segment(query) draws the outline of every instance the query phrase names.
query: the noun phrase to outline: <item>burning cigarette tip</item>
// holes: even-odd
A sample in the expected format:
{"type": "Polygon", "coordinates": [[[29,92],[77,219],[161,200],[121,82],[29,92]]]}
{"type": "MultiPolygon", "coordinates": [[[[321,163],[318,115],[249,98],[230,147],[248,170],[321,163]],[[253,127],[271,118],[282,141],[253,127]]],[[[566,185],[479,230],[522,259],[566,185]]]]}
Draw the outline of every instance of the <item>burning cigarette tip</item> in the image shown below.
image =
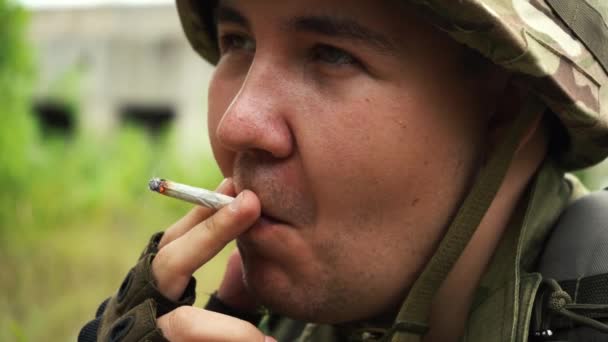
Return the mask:
{"type": "Polygon", "coordinates": [[[158,178],[154,178],[149,181],[149,189],[156,192],[163,193],[165,189],[165,180],[163,179],[158,178]]]}

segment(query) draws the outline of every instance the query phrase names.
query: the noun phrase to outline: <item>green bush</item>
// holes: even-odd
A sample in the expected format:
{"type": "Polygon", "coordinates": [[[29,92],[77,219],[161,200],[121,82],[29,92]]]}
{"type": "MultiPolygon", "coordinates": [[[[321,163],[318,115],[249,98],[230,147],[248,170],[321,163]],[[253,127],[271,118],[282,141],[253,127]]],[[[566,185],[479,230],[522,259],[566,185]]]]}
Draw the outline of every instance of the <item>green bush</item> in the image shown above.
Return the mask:
{"type": "MultiPolygon", "coordinates": [[[[93,316],[97,304],[114,292],[151,234],[168,226],[193,206],[150,193],[146,183],[152,176],[160,176],[212,189],[222,177],[209,154],[189,155],[187,162],[183,161],[171,130],[160,140],[152,141],[146,133],[134,127],[124,127],[102,140],[80,132],[69,138],[58,135],[41,136],[30,110],[32,82],[35,70],[32,64],[32,53],[25,40],[27,13],[13,2],[0,0],[0,101],[1,105],[0,146],[0,261],[0,341],[74,341],[81,326],[93,316]]],[[[226,252],[205,267],[199,292],[209,293],[216,287],[223,270],[226,252]]],[[[71,76],[68,89],[58,94],[73,94],[78,79],[71,76]]]]}
{"type": "MultiPolygon", "coordinates": [[[[36,138],[34,122],[28,112],[28,98],[32,77],[30,51],[25,43],[24,34],[27,17],[25,11],[20,8],[10,1],[0,0],[0,98],[1,108],[0,139],[0,178],[3,184],[0,194],[0,222],[6,222],[12,220],[18,208],[17,204],[20,198],[28,191],[29,167],[32,156],[32,149],[36,138]]],[[[0,228],[0,239],[9,227],[3,224],[0,228]]]]}

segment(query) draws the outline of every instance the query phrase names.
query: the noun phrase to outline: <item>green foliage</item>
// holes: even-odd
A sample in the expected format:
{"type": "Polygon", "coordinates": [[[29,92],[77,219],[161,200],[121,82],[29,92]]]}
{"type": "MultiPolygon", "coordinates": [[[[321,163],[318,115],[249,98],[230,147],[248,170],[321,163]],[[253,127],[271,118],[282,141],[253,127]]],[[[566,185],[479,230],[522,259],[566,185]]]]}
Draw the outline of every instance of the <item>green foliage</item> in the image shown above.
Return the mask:
{"type": "MultiPolygon", "coordinates": [[[[190,209],[191,205],[152,193],[147,188],[147,181],[154,176],[161,176],[209,188],[219,183],[221,177],[209,155],[191,155],[187,163],[178,160],[175,146],[169,138],[160,143],[152,143],[144,132],[131,128],[126,128],[107,141],[99,141],[83,135],[67,141],[55,136],[36,147],[35,158],[30,161],[28,172],[30,176],[23,194],[14,203],[16,210],[11,213],[10,220],[2,220],[2,227],[6,227],[4,239],[0,243],[0,275],[11,275],[0,278],[0,341],[30,341],[45,340],[45,336],[55,336],[54,341],[73,340],[79,328],[90,318],[99,302],[113,293],[152,233],[166,228],[190,209]]],[[[216,287],[227,255],[223,255],[206,267],[205,282],[202,287],[203,293],[209,293],[216,287]]]]}
{"type": "MultiPolygon", "coordinates": [[[[2,106],[0,129],[0,174],[3,184],[3,188],[0,192],[0,200],[3,205],[0,209],[0,222],[5,222],[15,208],[16,201],[27,187],[27,183],[32,147],[36,139],[34,122],[28,112],[28,98],[32,76],[30,52],[25,43],[24,35],[27,16],[23,10],[10,1],[0,0],[0,102],[2,106]]],[[[0,227],[0,237],[2,237],[3,231],[7,227],[0,227]]]]}
{"type": "MultiPolygon", "coordinates": [[[[172,131],[159,141],[153,141],[142,131],[132,127],[125,127],[102,139],[80,132],[70,138],[55,135],[41,137],[30,109],[32,83],[34,72],[30,49],[25,40],[27,13],[12,2],[0,0],[0,101],[1,105],[0,142],[0,260],[0,341],[74,341],[81,326],[92,317],[99,302],[113,293],[152,233],[166,228],[193,206],[149,192],[146,184],[152,176],[160,176],[211,189],[220,181],[221,176],[210,155],[189,153],[185,162],[172,131]]],[[[76,71],[65,76],[55,87],[59,98],[77,109],[80,76],[76,71]]],[[[204,281],[198,289],[204,294],[212,291],[219,281],[226,257],[226,252],[205,267],[204,281]]]]}

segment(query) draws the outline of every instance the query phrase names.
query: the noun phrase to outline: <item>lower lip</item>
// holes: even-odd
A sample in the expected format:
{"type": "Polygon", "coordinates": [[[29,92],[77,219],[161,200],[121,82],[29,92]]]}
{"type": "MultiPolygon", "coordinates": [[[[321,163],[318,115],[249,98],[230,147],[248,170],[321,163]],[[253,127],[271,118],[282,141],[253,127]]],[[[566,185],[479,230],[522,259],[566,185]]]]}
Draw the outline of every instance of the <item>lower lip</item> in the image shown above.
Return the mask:
{"type": "Polygon", "coordinates": [[[268,217],[262,216],[244,233],[238,237],[237,242],[239,246],[248,257],[253,259],[258,258],[277,261],[291,258],[296,250],[300,248],[302,244],[301,237],[298,229],[284,222],[275,220],[268,217]]]}
{"type": "Polygon", "coordinates": [[[282,223],[269,217],[262,215],[258,218],[258,219],[250,229],[250,230],[254,230],[269,229],[277,228],[282,225],[284,225],[282,223]]]}
{"type": "Polygon", "coordinates": [[[250,239],[258,241],[263,240],[272,240],[277,238],[280,233],[285,231],[288,226],[284,223],[262,215],[242,236],[246,239],[250,239]]]}

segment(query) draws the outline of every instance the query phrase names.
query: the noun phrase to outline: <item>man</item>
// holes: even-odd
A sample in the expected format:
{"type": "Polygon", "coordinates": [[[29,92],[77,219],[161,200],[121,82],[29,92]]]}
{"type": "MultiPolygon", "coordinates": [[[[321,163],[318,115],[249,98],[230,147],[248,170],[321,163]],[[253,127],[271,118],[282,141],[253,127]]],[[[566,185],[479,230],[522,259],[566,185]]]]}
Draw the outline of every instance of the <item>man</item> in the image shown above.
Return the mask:
{"type": "MultiPolygon", "coordinates": [[[[564,170],[589,166],[606,157],[606,126],[599,108],[607,63],[596,40],[582,41],[568,29],[568,1],[498,1],[246,0],[176,1],[185,31],[194,48],[217,67],[209,88],[209,134],[215,157],[226,179],[217,191],[238,196],[234,204],[215,213],[198,207],[152,241],[115,296],[97,312],[99,319],[84,329],[80,339],[123,341],[262,341],[274,338],[283,341],[383,340],[406,341],[527,341],[532,307],[541,277],[533,268],[552,225],[569,202],[579,195],[576,182],[563,180],[564,170]],[[192,307],[194,286],[191,274],[235,238],[240,251],[229,262],[225,279],[207,307],[231,316],[192,307]],[[255,313],[259,305],[271,311],[261,323],[255,313]]],[[[597,9],[587,5],[596,16],[593,23],[605,25],[597,9]]]]}

